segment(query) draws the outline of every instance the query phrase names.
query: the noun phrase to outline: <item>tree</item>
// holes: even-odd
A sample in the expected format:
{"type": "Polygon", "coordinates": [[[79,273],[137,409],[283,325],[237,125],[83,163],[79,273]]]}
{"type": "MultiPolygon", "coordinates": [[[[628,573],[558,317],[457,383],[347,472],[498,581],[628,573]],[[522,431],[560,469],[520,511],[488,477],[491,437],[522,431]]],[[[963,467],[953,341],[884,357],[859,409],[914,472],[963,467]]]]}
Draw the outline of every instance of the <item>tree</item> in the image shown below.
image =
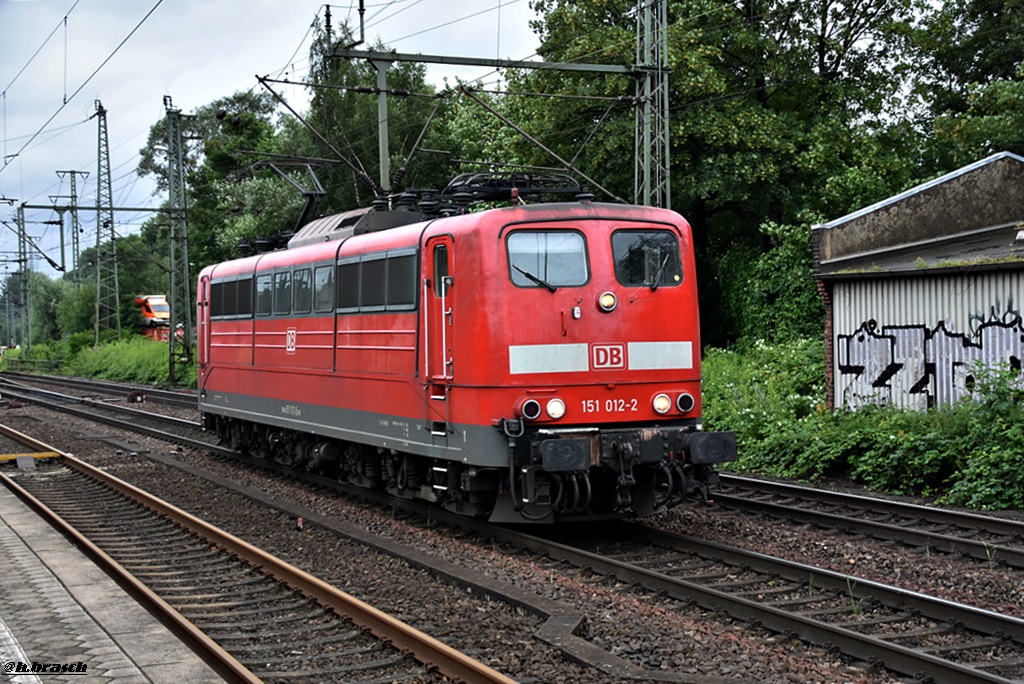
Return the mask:
{"type": "MultiPolygon", "coordinates": [[[[905,106],[907,55],[901,48],[917,8],[914,0],[864,0],[847,4],[828,0],[747,0],[723,4],[700,0],[672,0],[668,5],[673,207],[689,219],[694,229],[701,281],[704,341],[720,345],[734,340],[742,327],[741,312],[728,309],[755,288],[749,276],[758,257],[774,248],[772,239],[758,228],[763,224],[802,225],[818,216],[835,217],[904,189],[915,180],[921,137],[899,117],[905,106]]],[[[545,14],[538,24],[544,58],[554,61],[581,61],[629,64],[635,61],[635,3],[631,0],[539,0],[532,5],[545,14]]],[[[599,116],[592,106],[535,99],[521,109],[532,130],[549,131],[543,140],[564,155],[573,155],[599,116]]],[[[604,124],[594,150],[578,157],[588,172],[602,175],[615,188],[625,189],[632,172],[632,119],[627,115],[604,124]]],[[[516,84],[536,91],[627,96],[633,93],[630,79],[545,72],[524,76],[516,84]]]]}
{"type": "Polygon", "coordinates": [[[1007,151],[1024,154],[1024,64],[1015,79],[995,81],[982,85],[977,83],[969,89],[968,109],[961,114],[942,114],[937,117],[935,123],[936,140],[948,146],[953,160],[966,163],[996,152],[1007,151]]]}
{"type": "MultiPolygon", "coordinates": [[[[505,98],[504,109],[508,117],[543,147],[518,136],[515,144],[515,157],[531,166],[571,171],[581,180],[590,177],[601,187],[590,187],[602,200],[631,199],[633,194],[634,146],[634,80],[626,74],[537,70],[509,72],[509,89],[516,95],[505,98]],[[566,169],[563,161],[572,165],[566,169]]],[[[599,0],[585,3],[539,0],[530,5],[542,16],[532,24],[542,41],[538,53],[545,61],[602,64],[620,66],[635,63],[635,17],[632,0],[599,0]]]]}
{"type": "MultiPolygon", "coordinates": [[[[268,93],[240,92],[220,98],[182,117],[182,136],[186,145],[184,149],[185,167],[193,171],[206,164],[218,175],[225,177],[244,168],[247,163],[235,154],[239,149],[257,149],[273,137],[274,131],[272,120],[276,110],[276,103],[268,93]]],[[[136,171],[142,176],[154,176],[158,193],[166,193],[168,188],[167,144],[167,119],[163,117],[151,127],[146,144],[140,151],[140,161],[136,171]]]]}
{"type": "MultiPolygon", "coordinates": [[[[301,198],[297,194],[291,203],[276,203],[269,207],[251,206],[238,202],[248,194],[237,188],[258,178],[251,166],[279,149],[278,132],[274,119],[278,107],[270,93],[239,92],[216,100],[181,118],[185,146],[188,248],[190,261],[196,265],[194,276],[205,265],[238,256],[238,244],[225,240],[225,234],[249,238],[280,233],[290,225],[281,215],[301,205],[301,198]],[[244,231],[228,230],[244,212],[248,218],[244,231]]],[[[167,135],[165,118],[151,127],[147,146],[141,150],[141,159],[138,170],[141,175],[153,175],[157,180],[158,191],[167,189],[167,135]]],[[[142,231],[151,243],[159,246],[159,253],[167,255],[169,232],[166,217],[158,216],[147,223],[142,231]]],[[[282,177],[269,181],[280,185],[280,198],[287,195],[288,183],[282,177]]],[[[261,174],[259,183],[266,183],[261,174]]]]}
{"type": "Polygon", "coordinates": [[[520,135],[485,108],[490,108],[500,112],[507,112],[514,97],[484,92],[465,83],[457,83],[446,97],[431,129],[430,148],[446,152],[437,165],[439,169],[438,185],[460,173],[476,171],[500,171],[518,168],[525,163],[517,148],[520,135]]]}
{"type": "MultiPolygon", "coordinates": [[[[381,191],[377,99],[376,95],[377,73],[373,66],[364,62],[334,58],[330,53],[334,44],[351,42],[351,32],[344,24],[327,36],[325,26],[317,24],[315,39],[310,51],[311,103],[306,121],[315,132],[293,141],[303,145],[295,153],[334,160],[321,179],[327,192],[320,209],[324,214],[368,206],[381,191]]],[[[425,80],[426,70],[423,64],[393,63],[387,71],[388,97],[389,160],[392,173],[389,183],[395,193],[406,187],[442,187],[447,181],[446,165],[422,153],[413,154],[417,141],[420,148],[430,146],[429,141],[438,134],[430,127],[439,95],[425,80]]],[[[381,52],[389,51],[387,46],[379,43],[368,49],[381,52]]]]}
{"type": "Polygon", "coordinates": [[[1020,0],[966,0],[966,2],[946,2],[923,14],[919,23],[907,37],[918,52],[915,83],[918,93],[927,101],[930,112],[936,116],[964,113],[969,110],[977,88],[1000,81],[1020,79],[1019,69],[1021,56],[1024,52],[1024,3],[1020,0]]]}
{"type": "Polygon", "coordinates": [[[70,336],[82,333],[90,334],[89,342],[92,343],[92,335],[94,331],[95,309],[96,294],[95,279],[82,283],[74,293],[66,290],[56,309],[56,319],[58,328],[62,336],[70,336]]]}

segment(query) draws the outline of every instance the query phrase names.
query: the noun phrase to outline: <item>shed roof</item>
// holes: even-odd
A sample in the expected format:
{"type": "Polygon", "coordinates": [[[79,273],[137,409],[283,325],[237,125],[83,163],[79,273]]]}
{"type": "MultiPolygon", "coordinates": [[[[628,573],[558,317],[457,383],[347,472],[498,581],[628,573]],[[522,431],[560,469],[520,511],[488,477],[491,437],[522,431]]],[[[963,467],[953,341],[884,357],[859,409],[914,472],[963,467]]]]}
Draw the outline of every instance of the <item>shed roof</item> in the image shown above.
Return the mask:
{"type": "Polygon", "coordinates": [[[815,274],[822,279],[881,277],[888,275],[985,268],[1024,268],[1024,157],[1008,152],[1001,152],[830,222],[813,228],[815,274]]]}

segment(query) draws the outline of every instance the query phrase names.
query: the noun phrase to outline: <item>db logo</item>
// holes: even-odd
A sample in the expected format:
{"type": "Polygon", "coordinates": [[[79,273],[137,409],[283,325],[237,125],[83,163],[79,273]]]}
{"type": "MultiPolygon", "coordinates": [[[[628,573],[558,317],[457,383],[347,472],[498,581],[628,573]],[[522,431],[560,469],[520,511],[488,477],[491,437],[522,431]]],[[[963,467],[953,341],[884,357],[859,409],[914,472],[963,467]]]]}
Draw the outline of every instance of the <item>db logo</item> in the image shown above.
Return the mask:
{"type": "Polygon", "coordinates": [[[593,369],[620,369],[625,367],[625,355],[624,346],[620,344],[611,344],[607,345],[592,345],[591,350],[591,361],[593,369]]]}
{"type": "Polygon", "coordinates": [[[297,334],[295,328],[289,328],[286,332],[286,341],[285,346],[287,354],[293,354],[296,352],[297,342],[297,334]]]}

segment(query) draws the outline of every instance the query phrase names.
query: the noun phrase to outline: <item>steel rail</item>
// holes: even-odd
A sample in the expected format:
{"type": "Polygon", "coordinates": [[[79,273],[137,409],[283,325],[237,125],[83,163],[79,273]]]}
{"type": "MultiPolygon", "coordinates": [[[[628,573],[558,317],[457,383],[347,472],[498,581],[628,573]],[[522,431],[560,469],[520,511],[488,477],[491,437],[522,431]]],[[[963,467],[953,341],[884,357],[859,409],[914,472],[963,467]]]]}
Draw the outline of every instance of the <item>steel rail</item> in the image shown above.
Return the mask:
{"type": "MultiPolygon", "coordinates": [[[[433,508],[429,514],[432,520],[440,521],[611,576],[683,600],[693,600],[709,609],[720,609],[738,619],[755,621],[779,633],[792,633],[812,643],[834,646],[847,655],[872,663],[879,663],[895,671],[922,678],[930,677],[939,682],[1006,684],[1009,680],[881,639],[809,618],[630,564],[514,529],[502,527],[433,508]]],[[[683,554],[703,549],[706,554],[721,557],[732,563],[805,581],[809,580],[817,587],[826,587],[860,599],[872,597],[894,608],[905,608],[944,621],[955,611],[967,627],[990,634],[1002,632],[1013,635],[1024,633],[1024,621],[874,582],[679,535],[673,535],[634,524],[621,537],[663,546],[667,539],[683,554]]],[[[384,505],[424,515],[424,508],[412,502],[397,501],[373,491],[349,485],[340,485],[345,492],[384,505]]],[[[617,536],[611,528],[605,526],[608,535],[617,536]]],[[[274,464],[256,464],[268,467],[274,464]]]]}
{"type": "Polygon", "coordinates": [[[513,680],[445,644],[286,562],[226,532],[103,471],[73,457],[65,457],[66,464],[84,474],[115,489],[138,503],[151,509],[204,538],[211,543],[246,561],[279,581],[372,632],[377,637],[388,641],[420,662],[437,668],[444,676],[465,682],[476,683],[515,684],[513,680]]]}
{"type": "Polygon", "coordinates": [[[201,431],[203,427],[197,422],[151,413],[128,407],[112,406],[105,403],[33,388],[23,388],[15,391],[4,390],[3,395],[39,405],[57,411],[132,432],[146,435],[172,443],[208,451],[226,456],[236,456],[237,452],[219,446],[213,442],[188,437],[180,432],[171,432],[139,424],[134,418],[144,416],[148,419],[158,422],[169,423],[185,429],[201,431]],[[132,417],[133,419],[123,419],[76,407],[76,405],[115,411],[132,417]]]}
{"type": "MultiPolygon", "coordinates": [[[[130,595],[166,626],[204,660],[228,682],[248,684],[261,684],[261,680],[214,641],[90,540],[65,521],[51,509],[5,474],[0,471],[0,482],[16,496],[67,538],[95,562],[130,595]]],[[[7,426],[0,425],[0,433],[40,452],[56,451],[48,446],[7,426]]],[[[62,453],[61,458],[70,463],[78,459],[62,453]]]]}
{"type": "MultiPolygon", "coordinates": [[[[1024,567],[1024,546],[1016,547],[924,530],[897,523],[866,520],[829,512],[817,511],[792,504],[759,500],[724,492],[716,492],[714,496],[716,503],[733,507],[759,511],[771,516],[867,534],[880,539],[901,541],[908,544],[967,556],[989,562],[1003,562],[1014,567],[1024,567]]],[[[814,503],[819,502],[959,528],[965,531],[980,530],[999,536],[1024,539],[1024,523],[965,512],[955,511],[800,486],[722,475],[722,483],[741,489],[748,489],[763,493],[796,498],[814,503]]]]}
{"type": "MultiPolygon", "coordinates": [[[[794,633],[811,642],[834,645],[847,654],[871,662],[881,661],[893,670],[916,676],[932,677],[939,681],[988,682],[1004,682],[1008,680],[925,653],[853,631],[790,613],[736,596],[633,566],[539,538],[485,525],[481,527],[464,518],[453,516],[462,525],[496,538],[501,538],[543,554],[555,556],[583,566],[605,569],[599,571],[684,599],[693,599],[705,606],[722,609],[737,617],[756,620],[774,630],[794,633]]],[[[967,611],[956,616],[971,628],[991,634],[1001,631],[1010,635],[1024,633],[1024,621],[964,606],[861,579],[796,564],[789,564],[789,574],[795,573],[804,579],[814,577],[815,586],[831,586],[845,592],[852,586],[873,589],[872,597],[886,596],[887,605],[915,610],[943,621],[954,612],[967,611]]],[[[698,544],[713,548],[709,543],[677,535],[681,550],[692,551],[698,544]]],[[[746,553],[720,546],[715,552],[721,555],[746,553]]],[[[762,556],[763,562],[788,564],[777,559],[762,556]]],[[[734,562],[755,565],[748,556],[734,562]]],[[[648,534],[638,532],[631,537],[639,539],[648,534]]],[[[199,448],[211,449],[208,443],[199,448]]],[[[876,500],[862,497],[871,503],[876,500]]],[[[773,571],[782,573],[778,566],[773,571]]]]}
{"type": "MultiPolygon", "coordinates": [[[[776,632],[794,634],[812,643],[835,647],[845,654],[920,678],[930,677],[937,682],[1009,684],[1010,680],[875,637],[803,616],[712,588],[572,546],[517,531],[493,529],[486,534],[530,550],[683,600],[691,600],[708,609],[721,610],[737,618],[756,622],[776,632]]],[[[858,598],[876,598],[890,606],[903,607],[946,621],[953,613],[968,627],[990,634],[1024,635],[1024,621],[870,581],[680,535],[663,532],[633,524],[622,536],[633,541],[662,545],[668,543],[681,553],[695,553],[722,558],[731,563],[812,583],[816,587],[828,586],[858,598]]]]}
{"type": "MultiPolygon", "coordinates": [[[[196,534],[212,544],[243,560],[264,573],[358,625],[429,667],[435,668],[447,678],[471,684],[516,684],[513,680],[449,646],[290,564],[144,491],[70,455],[63,454],[63,463],[70,468],[113,489],[122,495],[196,534]]],[[[261,681],[254,679],[237,681],[261,681]]]]}
{"type": "Polygon", "coordinates": [[[760,490],[766,493],[797,496],[815,499],[839,505],[854,505],[884,512],[923,519],[930,522],[971,528],[980,527],[997,534],[1024,536],[1024,522],[980,514],[967,511],[958,511],[861,495],[744,477],[725,473],[720,473],[720,483],[743,488],[760,490]]]}
{"type": "Polygon", "coordinates": [[[193,406],[198,407],[198,397],[196,393],[163,389],[145,386],[108,382],[90,379],[27,373],[16,371],[5,371],[0,374],[0,380],[14,381],[19,379],[26,382],[40,382],[91,391],[95,391],[123,396],[135,392],[141,393],[148,399],[185,406],[193,406]]]}

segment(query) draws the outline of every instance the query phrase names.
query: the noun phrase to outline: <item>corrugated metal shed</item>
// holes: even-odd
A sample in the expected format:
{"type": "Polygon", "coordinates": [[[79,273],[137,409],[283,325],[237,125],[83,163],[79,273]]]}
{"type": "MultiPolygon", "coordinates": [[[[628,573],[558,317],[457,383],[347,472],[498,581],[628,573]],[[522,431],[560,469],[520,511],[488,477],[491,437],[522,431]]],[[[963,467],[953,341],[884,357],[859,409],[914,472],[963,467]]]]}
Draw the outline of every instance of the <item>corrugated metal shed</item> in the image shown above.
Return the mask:
{"type": "Polygon", "coordinates": [[[950,403],[967,395],[979,363],[988,366],[1010,365],[1020,370],[1024,352],[1024,327],[1021,314],[1024,293],[1024,158],[1003,152],[814,229],[815,275],[827,307],[826,338],[830,405],[852,407],[873,403],[915,408],[950,403]]]}

